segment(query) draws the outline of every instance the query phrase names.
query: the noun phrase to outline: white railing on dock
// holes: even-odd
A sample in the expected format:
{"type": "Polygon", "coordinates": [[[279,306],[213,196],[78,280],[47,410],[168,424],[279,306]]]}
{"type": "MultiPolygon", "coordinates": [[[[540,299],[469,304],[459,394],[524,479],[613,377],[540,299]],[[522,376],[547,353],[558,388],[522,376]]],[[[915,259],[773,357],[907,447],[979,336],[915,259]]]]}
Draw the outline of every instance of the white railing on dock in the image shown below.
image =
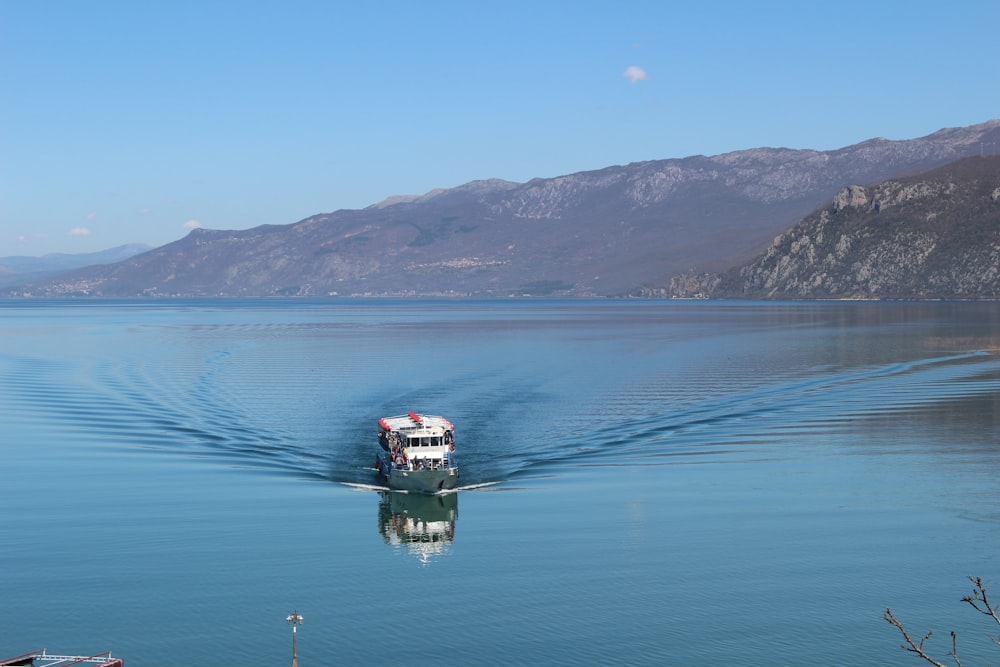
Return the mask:
{"type": "Polygon", "coordinates": [[[0,660],[0,665],[29,664],[33,667],[68,667],[72,665],[105,665],[109,667],[123,665],[122,659],[112,657],[111,650],[90,656],[76,656],[48,654],[45,648],[40,650],[4,660],[0,660]],[[29,658],[31,662],[23,662],[29,658]]]}

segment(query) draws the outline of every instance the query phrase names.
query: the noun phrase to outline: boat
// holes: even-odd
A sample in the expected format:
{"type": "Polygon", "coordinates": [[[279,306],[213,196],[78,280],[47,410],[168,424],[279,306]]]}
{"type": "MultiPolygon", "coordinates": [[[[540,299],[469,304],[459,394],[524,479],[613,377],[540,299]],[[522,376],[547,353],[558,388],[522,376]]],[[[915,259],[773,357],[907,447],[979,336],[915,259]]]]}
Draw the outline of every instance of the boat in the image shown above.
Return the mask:
{"type": "Polygon", "coordinates": [[[382,418],[378,420],[378,438],[379,448],[375,464],[375,468],[391,489],[420,493],[435,493],[455,488],[459,478],[459,471],[454,452],[454,425],[444,417],[411,412],[405,415],[382,418]]]}

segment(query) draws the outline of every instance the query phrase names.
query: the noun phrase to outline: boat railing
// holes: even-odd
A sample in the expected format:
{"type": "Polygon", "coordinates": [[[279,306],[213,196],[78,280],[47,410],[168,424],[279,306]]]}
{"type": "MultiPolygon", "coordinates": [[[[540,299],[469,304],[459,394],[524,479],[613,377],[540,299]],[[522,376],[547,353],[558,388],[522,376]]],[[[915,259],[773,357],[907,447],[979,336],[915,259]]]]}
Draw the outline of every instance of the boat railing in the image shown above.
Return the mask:
{"type": "Polygon", "coordinates": [[[446,456],[440,459],[424,459],[410,458],[404,461],[394,460],[391,461],[392,466],[396,469],[407,471],[432,470],[439,470],[454,467],[454,462],[451,456],[446,456]]]}

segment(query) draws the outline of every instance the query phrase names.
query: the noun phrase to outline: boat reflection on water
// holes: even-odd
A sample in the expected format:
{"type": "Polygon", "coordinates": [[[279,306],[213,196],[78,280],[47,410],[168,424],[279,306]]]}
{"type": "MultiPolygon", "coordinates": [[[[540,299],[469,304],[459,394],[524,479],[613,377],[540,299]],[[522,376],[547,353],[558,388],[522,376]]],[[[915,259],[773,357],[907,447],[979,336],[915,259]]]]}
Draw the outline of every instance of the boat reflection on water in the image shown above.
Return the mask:
{"type": "Polygon", "coordinates": [[[457,493],[434,495],[380,492],[378,527],[386,543],[395,546],[404,548],[425,562],[448,551],[454,538],[458,507],[457,493]]]}

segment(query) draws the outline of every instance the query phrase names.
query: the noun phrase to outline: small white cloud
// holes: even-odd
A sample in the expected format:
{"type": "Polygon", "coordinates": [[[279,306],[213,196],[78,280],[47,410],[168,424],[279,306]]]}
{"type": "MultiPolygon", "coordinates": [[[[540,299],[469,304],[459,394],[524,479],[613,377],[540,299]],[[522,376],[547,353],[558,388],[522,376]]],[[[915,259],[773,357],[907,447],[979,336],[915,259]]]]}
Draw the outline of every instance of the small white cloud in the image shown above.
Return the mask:
{"type": "Polygon", "coordinates": [[[622,75],[630,80],[633,84],[639,81],[647,80],[649,78],[647,73],[643,68],[636,66],[630,66],[624,71],[622,75]]]}
{"type": "Polygon", "coordinates": [[[91,230],[86,227],[74,227],[68,232],[70,236],[87,236],[91,234],[91,230]]]}
{"type": "Polygon", "coordinates": [[[183,228],[191,230],[201,228],[202,226],[198,220],[194,219],[190,219],[183,224],[183,228]]]}
{"type": "Polygon", "coordinates": [[[97,218],[97,212],[93,212],[86,215],[86,220],[91,221],[97,218]]]}

